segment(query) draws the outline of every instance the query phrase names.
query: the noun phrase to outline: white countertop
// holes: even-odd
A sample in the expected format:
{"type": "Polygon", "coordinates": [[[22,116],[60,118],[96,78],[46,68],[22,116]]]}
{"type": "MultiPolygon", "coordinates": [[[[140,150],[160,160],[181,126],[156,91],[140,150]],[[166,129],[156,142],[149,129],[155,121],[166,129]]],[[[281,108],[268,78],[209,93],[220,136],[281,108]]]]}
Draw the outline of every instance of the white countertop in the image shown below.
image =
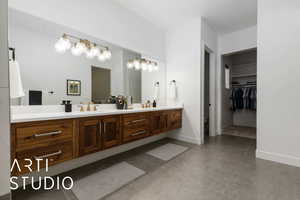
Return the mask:
{"type": "Polygon", "coordinates": [[[99,111],[95,111],[85,112],[75,111],[70,113],[60,112],[56,112],[34,113],[16,113],[11,115],[11,123],[33,122],[34,121],[56,120],[57,119],[68,119],[85,117],[100,116],[111,115],[122,114],[126,114],[142,112],[147,112],[164,110],[179,109],[183,108],[183,106],[179,106],[177,105],[175,106],[162,106],[155,108],[136,108],[128,110],[106,109],[100,109],[99,111]]]}

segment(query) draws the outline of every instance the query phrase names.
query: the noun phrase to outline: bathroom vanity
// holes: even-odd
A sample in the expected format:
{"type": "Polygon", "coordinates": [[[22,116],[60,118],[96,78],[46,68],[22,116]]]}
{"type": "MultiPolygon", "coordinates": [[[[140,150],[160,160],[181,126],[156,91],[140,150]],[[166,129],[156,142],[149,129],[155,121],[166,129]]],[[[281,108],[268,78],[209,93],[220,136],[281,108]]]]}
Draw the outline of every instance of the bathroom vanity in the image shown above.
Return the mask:
{"type": "MultiPolygon", "coordinates": [[[[19,175],[30,172],[24,166],[22,169],[22,164],[25,158],[29,158],[35,162],[36,159],[48,159],[50,167],[54,165],[73,159],[128,143],[148,137],[167,132],[168,131],[181,128],[182,124],[182,107],[170,107],[166,106],[161,108],[138,109],[128,110],[110,110],[94,112],[54,113],[19,115],[13,116],[11,128],[11,159],[17,159],[20,164],[22,172],[13,172],[14,175],[19,175]]],[[[36,169],[36,163],[33,163],[33,169],[36,169]]]]}

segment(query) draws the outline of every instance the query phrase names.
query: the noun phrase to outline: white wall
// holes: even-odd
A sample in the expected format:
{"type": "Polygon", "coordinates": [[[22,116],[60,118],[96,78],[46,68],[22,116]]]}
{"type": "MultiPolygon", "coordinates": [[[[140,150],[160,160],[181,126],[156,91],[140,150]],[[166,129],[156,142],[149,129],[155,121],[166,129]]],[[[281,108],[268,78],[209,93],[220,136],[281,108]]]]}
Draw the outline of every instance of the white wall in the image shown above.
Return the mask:
{"type": "Polygon", "coordinates": [[[0,3],[0,50],[1,48],[0,55],[0,114],[0,125],[1,129],[0,136],[0,191],[0,197],[9,193],[10,193],[10,185],[9,181],[10,175],[10,141],[9,120],[9,90],[8,85],[9,87],[8,81],[9,83],[8,76],[8,53],[6,50],[8,46],[7,41],[8,36],[7,31],[8,33],[7,22],[7,0],[2,0],[0,3]]]}
{"type": "Polygon", "coordinates": [[[16,9],[30,14],[79,31],[89,35],[95,37],[131,50],[139,52],[146,55],[152,56],[159,60],[165,60],[165,50],[164,31],[158,28],[146,20],[136,15],[110,0],[91,0],[87,1],[83,0],[42,0],[44,1],[36,0],[9,0],[9,6],[16,9]]]}
{"type": "Polygon", "coordinates": [[[224,86],[224,79],[220,76],[222,76],[222,66],[223,68],[221,57],[222,55],[249,49],[256,48],[257,46],[257,26],[253,26],[248,28],[234,32],[223,35],[219,35],[218,38],[218,45],[217,68],[217,72],[216,78],[217,76],[217,99],[216,97],[217,103],[217,134],[221,134],[222,126],[222,105],[226,105],[222,100],[221,96],[222,94],[222,89],[224,86]]]}
{"type": "Polygon", "coordinates": [[[184,102],[183,121],[183,128],[170,134],[172,137],[183,140],[200,144],[201,143],[200,130],[200,119],[201,115],[200,111],[200,91],[201,83],[200,79],[201,57],[201,18],[195,18],[197,19],[192,19],[181,24],[177,27],[167,32],[166,37],[166,49],[167,71],[167,84],[172,80],[176,80],[178,95],[177,102],[184,102]]]}
{"type": "Polygon", "coordinates": [[[299,104],[300,100],[299,89],[300,65],[300,61],[299,57],[300,53],[300,25],[299,21],[300,17],[300,1],[296,0],[285,1],[279,0],[265,0],[263,1],[258,1],[258,123],[257,129],[258,133],[257,150],[257,157],[271,160],[293,165],[300,167],[300,149],[299,118],[300,108],[299,104]]]}
{"type": "Polygon", "coordinates": [[[221,54],[221,55],[230,53],[240,51],[257,47],[257,26],[253,26],[251,27],[234,32],[223,35],[218,36],[218,44],[219,54],[221,54]]]}

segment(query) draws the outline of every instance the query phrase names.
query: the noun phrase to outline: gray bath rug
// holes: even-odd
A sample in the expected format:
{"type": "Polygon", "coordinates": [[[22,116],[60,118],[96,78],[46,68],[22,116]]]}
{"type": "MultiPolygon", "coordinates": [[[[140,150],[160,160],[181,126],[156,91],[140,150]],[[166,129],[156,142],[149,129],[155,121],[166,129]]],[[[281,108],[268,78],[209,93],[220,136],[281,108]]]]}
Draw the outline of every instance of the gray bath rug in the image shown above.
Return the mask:
{"type": "Polygon", "coordinates": [[[110,167],[76,181],[74,183],[72,190],[79,200],[98,200],[106,196],[139,177],[146,173],[145,172],[125,162],[121,162],[110,167]]]}
{"type": "Polygon", "coordinates": [[[173,158],[187,150],[188,148],[183,146],[170,143],[169,143],[162,146],[156,148],[152,150],[147,152],[147,154],[148,154],[155,157],[165,161],[167,161],[173,158]]]}

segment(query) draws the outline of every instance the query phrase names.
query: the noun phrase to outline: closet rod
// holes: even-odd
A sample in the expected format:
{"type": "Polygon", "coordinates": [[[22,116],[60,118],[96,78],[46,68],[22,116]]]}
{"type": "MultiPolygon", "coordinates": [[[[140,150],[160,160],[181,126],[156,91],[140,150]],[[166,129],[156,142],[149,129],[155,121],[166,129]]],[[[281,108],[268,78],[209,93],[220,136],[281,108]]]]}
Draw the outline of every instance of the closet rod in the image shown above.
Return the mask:
{"type": "Polygon", "coordinates": [[[238,85],[232,85],[232,87],[256,87],[256,84],[240,84],[238,85]]]}

